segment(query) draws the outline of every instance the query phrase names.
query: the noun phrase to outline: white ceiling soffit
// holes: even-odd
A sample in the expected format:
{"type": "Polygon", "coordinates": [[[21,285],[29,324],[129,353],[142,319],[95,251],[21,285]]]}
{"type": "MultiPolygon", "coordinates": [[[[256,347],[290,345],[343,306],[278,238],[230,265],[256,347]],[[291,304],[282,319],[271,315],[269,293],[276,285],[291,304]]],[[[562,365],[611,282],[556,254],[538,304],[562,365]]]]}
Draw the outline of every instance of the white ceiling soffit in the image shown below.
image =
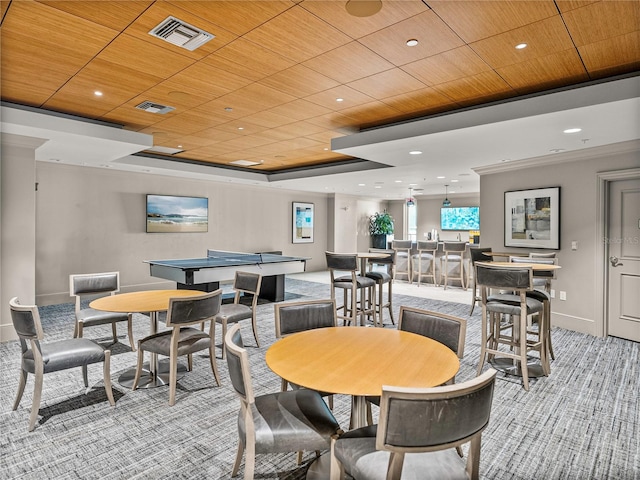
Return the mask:
{"type": "Polygon", "coordinates": [[[69,116],[39,113],[28,108],[16,108],[3,105],[0,110],[1,116],[0,128],[2,132],[47,140],[35,152],[36,160],[43,161],[59,160],[67,163],[90,164],[108,162],[139,151],[147,149],[153,146],[153,139],[151,135],[143,134],[126,130],[105,124],[74,119],[69,116]]]}
{"type": "Polygon", "coordinates": [[[568,151],[633,140],[640,138],[640,76],[594,84],[583,87],[457,112],[365,131],[332,140],[332,151],[394,166],[405,166],[434,159],[447,158],[451,161],[473,158],[476,166],[548,155],[551,149],[568,151]],[[571,135],[564,134],[562,130],[579,124],[583,132],[571,135]],[[423,155],[409,155],[410,150],[421,150],[423,155]]]}

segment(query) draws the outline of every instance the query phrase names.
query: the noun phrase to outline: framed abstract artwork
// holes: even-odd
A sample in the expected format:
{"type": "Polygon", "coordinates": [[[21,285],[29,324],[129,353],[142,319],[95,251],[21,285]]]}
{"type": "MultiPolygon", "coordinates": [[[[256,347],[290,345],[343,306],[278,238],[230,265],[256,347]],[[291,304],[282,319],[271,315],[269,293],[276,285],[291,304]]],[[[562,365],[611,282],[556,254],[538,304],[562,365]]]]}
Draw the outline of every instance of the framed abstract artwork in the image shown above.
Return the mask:
{"type": "Polygon", "coordinates": [[[292,229],[292,239],[293,243],[313,243],[314,227],[314,204],[310,203],[293,202],[292,229]]]}
{"type": "Polygon", "coordinates": [[[508,247],[520,247],[546,249],[560,249],[560,187],[551,187],[527,190],[509,191],[504,193],[504,245],[508,247]]]}

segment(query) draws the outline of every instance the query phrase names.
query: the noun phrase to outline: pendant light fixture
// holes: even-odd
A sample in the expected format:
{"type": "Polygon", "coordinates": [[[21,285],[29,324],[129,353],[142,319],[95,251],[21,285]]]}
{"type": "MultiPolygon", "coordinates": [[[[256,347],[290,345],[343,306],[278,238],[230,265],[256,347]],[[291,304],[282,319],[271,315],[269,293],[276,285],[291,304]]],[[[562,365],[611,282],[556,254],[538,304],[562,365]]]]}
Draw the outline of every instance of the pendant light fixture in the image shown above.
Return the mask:
{"type": "Polygon", "coordinates": [[[410,193],[409,197],[406,202],[407,206],[413,206],[415,205],[415,201],[412,195],[412,190],[413,189],[409,188],[410,193]]]}
{"type": "Polygon", "coordinates": [[[449,207],[451,206],[451,202],[449,201],[447,196],[448,190],[448,185],[445,185],[445,198],[442,204],[443,207],[449,207]]]}

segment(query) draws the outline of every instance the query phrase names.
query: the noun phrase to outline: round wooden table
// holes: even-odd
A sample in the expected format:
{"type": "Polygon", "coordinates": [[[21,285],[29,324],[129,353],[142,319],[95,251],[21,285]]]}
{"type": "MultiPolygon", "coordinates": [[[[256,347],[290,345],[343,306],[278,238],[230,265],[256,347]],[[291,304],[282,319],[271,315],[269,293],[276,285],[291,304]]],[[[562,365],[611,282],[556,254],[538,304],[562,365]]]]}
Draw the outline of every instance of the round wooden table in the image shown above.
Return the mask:
{"type": "Polygon", "coordinates": [[[331,327],[300,332],[284,338],[273,344],[266,353],[266,363],[273,372],[290,382],[311,389],[338,394],[352,395],[353,428],[366,425],[366,409],[365,396],[380,396],[384,385],[407,387],[431,387],[443,384],[455,376],[459,368],[459,359],[453,351],[439,342],[416,334],[392,329],[357,327],[331,327]]]}
{"type": "Polygon", "coordinates": [[[488,261],[486,262],[482,261],[476,261],[476,265],[498,266],[507,267],[513,267],[514,269],[523,268],[530,268],[534,271],[549,271],[556,270],[561,268],[561,266],[552,264],[529,263],[521,262],[516,263],[510,262],[488,261]]]}
{"type": "MultiPolygon", "coordinates": [[[[150,313],[150,334],[157,333],[157,325],[158,313],[167,310],[170,298],[203,295],[202,291],[181,289],[171,290],[151,290],[125,293],[103,297],[92,301],[89,306],[95,310],[125,313],[150,313]]],[[[169,381],[169,370],[167,362],[158,362],[157,355],[152,353],[150,362],[144,364],[142,374],[137,388],[150,388],[158,386],[167,385],[169,381]]],[[[126,370],[119,378],[117,382],[126,387],[131,388],[135,374],[135,367],[126,370]]],[[[179,372],[187,371],[184,366],[179,365],[179,372]]]]}

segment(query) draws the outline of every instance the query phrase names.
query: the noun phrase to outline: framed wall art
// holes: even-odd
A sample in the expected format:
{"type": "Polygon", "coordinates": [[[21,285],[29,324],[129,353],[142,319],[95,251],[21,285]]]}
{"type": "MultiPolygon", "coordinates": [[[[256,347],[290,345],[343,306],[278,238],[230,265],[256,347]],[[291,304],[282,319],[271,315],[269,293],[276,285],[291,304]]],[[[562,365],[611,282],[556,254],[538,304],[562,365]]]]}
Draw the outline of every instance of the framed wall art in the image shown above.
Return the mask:
{"type": "Polygon", "coordinates": [[[293,237],[292,239],[293,243],[313,243],[314,227],[314,204],[310,203],[293,202],[292,231],[293,237]]]}
{"type": "Polygon", "coordinates": [[[544,188],[504,192],[504,245],[508,247],[519,247],[543,249],[560,249],[560,187],[544,188]]]}

